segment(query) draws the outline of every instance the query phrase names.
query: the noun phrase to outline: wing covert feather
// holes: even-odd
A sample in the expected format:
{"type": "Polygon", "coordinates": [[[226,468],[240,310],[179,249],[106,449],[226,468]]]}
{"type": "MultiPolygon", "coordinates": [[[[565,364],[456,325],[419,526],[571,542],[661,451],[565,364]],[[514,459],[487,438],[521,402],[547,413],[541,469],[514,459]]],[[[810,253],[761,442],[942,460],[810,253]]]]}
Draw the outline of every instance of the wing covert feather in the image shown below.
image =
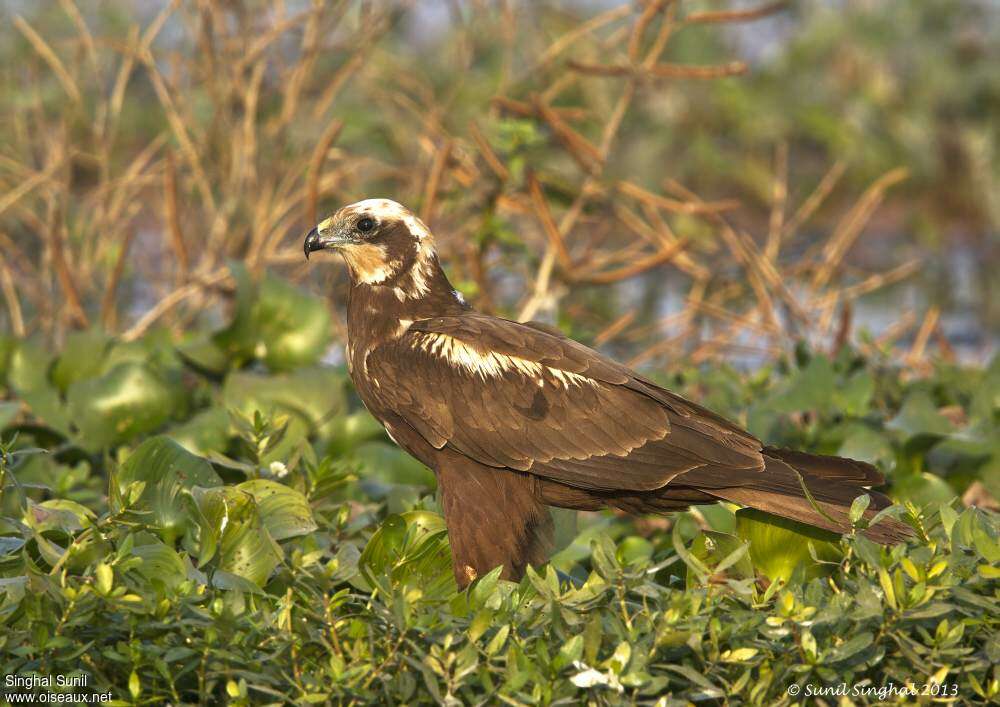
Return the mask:
{"type": "Polygon", "coordinates": [[[436,448],[449,447],[487,466],[512,468],[581,488],[607,490],[651,490],[667,484],[673,477],[704,466],[752,471],[763,469],[760,442],[722,418],[633,374],[629,369],[568,338],[540,328],[478,314],[415,321],[403,336],[372,349],[366,363],[379,402],[407,421],[436,448]]]}

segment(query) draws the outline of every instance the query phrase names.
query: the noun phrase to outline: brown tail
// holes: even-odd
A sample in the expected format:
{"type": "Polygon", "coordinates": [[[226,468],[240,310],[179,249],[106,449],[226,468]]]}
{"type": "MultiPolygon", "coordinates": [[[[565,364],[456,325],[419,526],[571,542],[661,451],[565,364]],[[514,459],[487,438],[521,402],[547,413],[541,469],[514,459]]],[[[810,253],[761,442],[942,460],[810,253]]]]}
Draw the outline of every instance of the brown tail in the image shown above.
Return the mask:
{"type": "MultiPolygon", "coordinates": [[[[866,484],[879,484],[883,482],[881,474],[868,464],[838,457],[828,457],[768,448],[765,452],[765,468],[763,472],[748,472],[735,477],[730,473],[715,473],[699,470],[697,488],[712,497],[733,502],[838,533],[850,532],[849,508],[855,498],[867,492],[872,502],[863,515],[868,520],[892,503],[885,495],[865,488],[866,484]],[[814,501],[807,499],[802,487],[804,483],[814,501]]],[[[883,518],[875,525],[862,531],[869,539],[884,544],[894,544],[914,535],[908,525],[891,518],[883,518]]]]}

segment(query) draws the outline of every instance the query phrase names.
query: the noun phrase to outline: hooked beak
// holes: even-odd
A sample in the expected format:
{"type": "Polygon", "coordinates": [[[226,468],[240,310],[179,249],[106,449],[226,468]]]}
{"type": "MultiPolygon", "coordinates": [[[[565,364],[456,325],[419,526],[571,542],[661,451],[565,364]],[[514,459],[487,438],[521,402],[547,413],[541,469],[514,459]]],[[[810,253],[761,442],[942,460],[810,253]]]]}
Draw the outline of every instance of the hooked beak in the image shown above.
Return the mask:
{"type": "Polygon", "coordinates": [[[304,241],[303,247],[305,256],[308,259],[311,252],[322,250],[337,248],[344,245],[350,244],[352,240],[343,234],[337,232],[321,235],[318,228],[314,227],[307,235],[304,241]]]}
{"type": "Polygon", "coordinates": [[[309,232],[305,238],[303,247],[306,259],[308,260],[311,252],[322,249],[323,247],[320,242],[317,228],[313,227],[309,232]]]}

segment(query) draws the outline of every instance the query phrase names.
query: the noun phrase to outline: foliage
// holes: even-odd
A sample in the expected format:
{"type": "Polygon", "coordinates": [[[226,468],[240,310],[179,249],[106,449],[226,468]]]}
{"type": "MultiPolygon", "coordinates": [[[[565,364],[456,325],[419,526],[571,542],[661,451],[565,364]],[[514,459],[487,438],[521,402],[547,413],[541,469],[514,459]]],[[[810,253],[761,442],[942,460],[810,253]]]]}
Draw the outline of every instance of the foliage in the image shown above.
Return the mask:
{"type": "MultiPolygon", "coordinates": [[[[940,365],[929,378],[912,379],[888,361],[845,349],[833,359],[807,350],[748,376],[725,367],[676,369],[662,381],[749,425],[767,441],[872,460],[888,473],[899,513],[919,535],[911,544],[881,549],[857,533],[842,540],[727,506],[699,507],[650,532],[647,520],[579,513],[579,526],[548,566],[532,569],[520,584],[498,580],[496,571],[457,593],[451,569],[446,533],[433,496],[433,477],[405,456],[345,393],[345,373],[306,358],[290,368],[263,355],[246,368],[261,313],[278,311],[289,290],[283,286],[253,288],[224,330],[235,344],[218,348],[209,367],[190,356],[190,342],[218,340],[212,334],[174,338],[156,331],[130,345],[90,331],[51,358],[37,355],[30,341],[4,340],[3,448],[0,455],[0,667],[5,674],[87,675],[89,691],[111,691],[118,703],[230,704],[563,702],[676,704],[724,698],[760,704],[791,703],[788,686],[856,684],[956,690],[964,702],[991,702],[999,696],[1000,523],[994,512],[964,507],[954,497],[976,483],[997,495],[1000,472],[1000,360],[984,371],[940,365]],[[129,408],[99,445],[87,433],[90,421],[64,411],[79,386],[113,386],[129,408]],[[153,421],[143,412],[165,396],[176,401],[169,418],[153,421]],[[122,362],[145,375],[106,381],[122,362]],[[82,341],[95,358],[80,368],[82,341]]],[[[878,702],[877,691],[857,701],[878,702]]],[[[864,496],[852,516],[862,516],[864,496]]]]}

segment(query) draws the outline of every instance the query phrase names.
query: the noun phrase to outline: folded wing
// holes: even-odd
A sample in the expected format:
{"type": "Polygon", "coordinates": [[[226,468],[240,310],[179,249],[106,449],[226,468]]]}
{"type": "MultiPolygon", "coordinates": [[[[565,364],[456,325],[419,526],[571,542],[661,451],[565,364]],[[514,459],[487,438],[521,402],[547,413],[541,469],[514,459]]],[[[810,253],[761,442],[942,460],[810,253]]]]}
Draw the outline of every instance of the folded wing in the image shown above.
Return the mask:
{"type": "Polygon", "coordinates": [[[584,489],[649,491],[663,487],[678,475],[697,470],[763,472],[764,462],[759,441],[722,418],[643,379],[625,367],[572,340],[541,328],[477,314],[416,321],[403,336],[376,349],[368,356],[368,373],[382,402],[400,415],[435,448],[449,447],[485,465],[529,472],[544,478],[584,489]]]}

